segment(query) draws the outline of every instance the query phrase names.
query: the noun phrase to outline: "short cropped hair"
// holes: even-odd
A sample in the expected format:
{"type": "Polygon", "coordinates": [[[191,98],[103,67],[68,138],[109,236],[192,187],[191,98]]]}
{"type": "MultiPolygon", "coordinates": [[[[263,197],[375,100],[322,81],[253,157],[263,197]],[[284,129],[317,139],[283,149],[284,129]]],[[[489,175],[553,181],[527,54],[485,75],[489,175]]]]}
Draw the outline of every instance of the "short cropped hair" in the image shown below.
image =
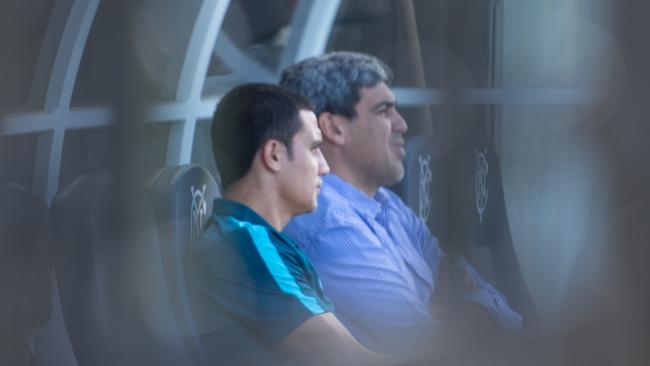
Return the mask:
{"type": "Polygon", "coordinates": [[[304,97],[290,90],[276,85],[260,83],[251,83],[236,87],[230,91],[221,99],[214,113],[211,130],[211,137],[214,155],[221,178],[223,187],[227,188],[230,184],[246,175],[250,169],[255,155],[260,147],[267,141],[271,139],[278,140],[286,146],[289,152],[289,158],[293,157],[291,142],[294,136],[303,126],[299,116],[300,109],[314,111],[311,103],[304,97]]]}
{"type": "Polygon", "coordinates": [[[363,87],[372,87],[382,82],[389,84],[392,78],[392,71],[388,66],[378,59],[370,55],[346,51],[339,51],[325,54],[317,57],[309,58],[288,67],[282,73],[280,85],[287,87],[308,98],[313,103],[317,117],[324,112],[342,115],[348,118],[354,118],[356,114],[354,106],[360,101],[359,91],[363,87]]]}

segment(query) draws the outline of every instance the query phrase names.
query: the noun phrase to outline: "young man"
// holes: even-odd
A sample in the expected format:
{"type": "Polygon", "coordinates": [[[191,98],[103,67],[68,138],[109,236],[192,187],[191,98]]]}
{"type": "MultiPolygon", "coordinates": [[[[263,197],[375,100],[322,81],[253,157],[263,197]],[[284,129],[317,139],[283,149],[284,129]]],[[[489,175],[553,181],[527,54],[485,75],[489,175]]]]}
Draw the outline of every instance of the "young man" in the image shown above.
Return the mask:
{"type": "Polygon", "coordinates": [[[322,140],[312,108],[306,99],[280,87],[267,84],[247,84],[234,89],[223,97],[214,115],[211,133],[214,152],[224,188],[224,198],[215,200],[212,216],[200,239],[193,244],[191,251],[191,284],[195,319],[204,348],[214,364],[283,364],[289,360],[304,364],[387,364],[387,359],[366,349],[358,343],[332,313],[332,305],[323,293],[317,273],[297,245],[280,232],[292,216],[314,210],[322,180],[329,168],[320,150],[322,140]]]}
{"type": "MultiPolygon", "coordinates": [[[[334,302],[338,317],[354,336],[371,349],[387,351],[397,355],[406,355],[416,352],[429,352],[434,356],[451,352],[454,345],[449,333],[441,330],[439,317],[432,313],[431,301],[439,279],[441,261],[446,256],[426,226],[394,193],[383,187],[394,184],[403,178],[404,135],[408,126],[397,110],[395,97],[389,87],[391,72],[387,66],[372,56],[349,52],[335,52],[318,57],[308,59],[287,68],[282,75],[281,85],[288,87],[308,98],[314,105],[324,140],[322,150],[333,172],[324,178],[318,208],[314,213],[297,217],[288,224],[285,233],[299,243],[320,274],[327,294],[334,302]]],[[[458,265],[466,277],[465,302],[476,321],[493,320],[505,329],[516,331],[521,327],[522,317],[510,308],[503,296],[483,280],[471,266],[464,262],[458,265]]]]}

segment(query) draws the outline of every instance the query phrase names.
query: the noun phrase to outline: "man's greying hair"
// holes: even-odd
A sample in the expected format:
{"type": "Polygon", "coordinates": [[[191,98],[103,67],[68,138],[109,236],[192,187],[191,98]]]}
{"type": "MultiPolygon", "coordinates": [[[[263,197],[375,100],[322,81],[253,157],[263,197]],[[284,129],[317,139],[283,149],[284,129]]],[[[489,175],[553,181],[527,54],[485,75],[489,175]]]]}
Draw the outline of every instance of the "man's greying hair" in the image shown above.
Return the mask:
{"type": "Polygon", "coordinates": [[[313,110],[311,103],[304,97],[290,90],[276,85],[260,83],[252,83],[238,86],[227,93],[220,101],[214,114],[211,130],[211,137],[214,155],[224,188],[248,173],[255,155],[259,148],[267,141],[271,139],[278,140],[286,146],[291,159],[292,149],[291,142],[294,136],[303,126],[299,116],[300,110],[313,110]]]}
{"type": "Polygon", "coordinates": [[[283,71],[280,84],[293,90],[309,99],[313,103],[317,117],[324,112],[343,115],[348,118],[354,118],[356,114],[354,107],[360,99],[359,91],[363,87],[372,87],[382,82],[389,84],[392,78],[392,72],[388,66],[373,56],[354,52],[342,51],[329,53],[324,55],[307,59],[288,67],[283,71]]]}

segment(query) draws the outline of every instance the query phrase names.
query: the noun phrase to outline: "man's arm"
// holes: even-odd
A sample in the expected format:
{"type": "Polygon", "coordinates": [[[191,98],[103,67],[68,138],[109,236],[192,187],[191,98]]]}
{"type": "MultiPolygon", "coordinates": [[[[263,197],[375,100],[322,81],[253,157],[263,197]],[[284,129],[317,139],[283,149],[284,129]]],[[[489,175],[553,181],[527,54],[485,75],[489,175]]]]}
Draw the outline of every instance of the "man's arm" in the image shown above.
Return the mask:
{"type": "MultiPolygon", "coordinates": [[[[464,277],[460,284],[464,285],[464,299],[469,302],[477,304],[490,314],[495,321],[504,329],[512,332],[516,332],[521,330],[523,322],[522,316],[512,309],[503,295],[497,291],[494,287],[482,279],[479,273],[465,260],[461,258],[458,262],[448,265],[455,266],[464,277]]],[[[448,259],[445,253],[439,246],[438,241],[432,234],[424,223],[409,209],[405,205],[404,212],[406,210],[409,223],[417,239],[417,243],[437,282],[441,284],[439,280],[444,271],[441,267],[441,263],[448,259]]],[[[447,295],[451,292],[447,291],[447,295]]]]}
{"type": "Polygon", "coordinates": [[[280,345],[281,350],[291,356],[301,364],[310,365],[394,365],[398,363],[383,355],[370,351],[358,342],[338,320],[333,314],[328,312],[310,318],[284,338],[280,345]]]}
{"type": "Polygon", "coordinates": [[[523,317],[510,307],[505,297],[491,285],[482,279],[476,270],[468,263],[464,260],[460,260],[460,264],[464,269],[467,275],[467,282],[468,286],[465,296],[466,300],[483,306],[488,313],[500,324],[502,328],[510,332],[520,332],[523,326],[523,317]]]}

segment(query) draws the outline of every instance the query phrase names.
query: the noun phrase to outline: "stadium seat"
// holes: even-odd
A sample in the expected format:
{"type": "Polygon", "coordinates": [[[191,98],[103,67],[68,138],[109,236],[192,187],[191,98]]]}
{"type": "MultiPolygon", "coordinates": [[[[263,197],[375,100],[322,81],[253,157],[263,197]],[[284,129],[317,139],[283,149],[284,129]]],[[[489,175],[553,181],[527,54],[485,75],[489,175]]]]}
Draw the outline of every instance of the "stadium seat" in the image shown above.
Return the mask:
{"type": "Polygon", "coordinates": [[[26,189],[16,184],[8,183],[0,186],[0,292],[2,296],[0,303],[0,365],[34,365],[33,356],[31,352],[31,343],[34,332],[49,320],[52,309],[51,295],[52,249],[49,210],[45,203],[26,189]]]}
{"type": "Polygon", "coordinates": [[[399,183],[391,187],[418,216],[427,224],[430,229],[441,241],[447,236],[449,219],[446,195],[446,185],[442,162],[438,153],[434,149],[432,141],[425,137],[420,136],[410,139],[406,144],[406,151],[404,159],[404,166],[405,170],[404,177],[399,183]]]}
{"type": "Polygon", "coordinates": [[[513,247],[506,210],[498,158],[494,151],[491,140],[482,133],[482,125],[477,123],[456,146],[443,153],[439,153],[432,140],[421,136],[410,139],[407,143],[404,161],[405,171],[404,179],[392,188],[427,224],[433,234],[439,239],[441,247],[452,256],[462,256],[478,267],[483,276],[497,286],[508,299],[512,306],[524,315],[530,325],[537,324],[537,314],[522,276],[513,247]]]}
{"type": "Polygon", "coordinates": [[[157,229],[165,276],[172,305],[172,309],[193,360],[197,364],[204,365],[208,364],[207,357],[197,335],[197,331],[193,320],[186,279],[188,254],[193,238],[200,234],[212,210],[213,200],[220,196],[220,190],[216,181],[206,169],[198,165],[186,165],[164,168],[154,176],[151,186],[150,197],[157,229]]]}
{"type": "Polygon", "coordinates": [[[109,173],[81,175],[56,194],[52,207],[56,244],[55,269],[64,321],[78,365],[109,365],[120,364],[116,358],[117,352],[114,335],[119,325],[115,322],[117,313],[115,302],[118,301],[117,261],[115,241],[120,234],[118,222],[120,215],[117,204],[118,193],[113,182],[113,176],[109,173]]]}
{"type": "Polygon", "coordinates": [[[521,273],[514,249],[506,209],[499,159],[494,149],[492,140],[486,132],[484,124],[477,123],[454,148],[444,155],[444,169],[447,182],[451,223],[449,241],[459,247],[454,250],[477,264],[483,273],[489,274],[493,282],[506,297],[512,306],[524,316],[527,326],[534,327],[537,323],[538,317],[528,290],[521,273]],[[486,258],[476,253],[488,253],[486,258]]]}
{"type": "Polygon", "coordinates": [[[165,168],[155,175],[151,192],[146,192],[143,186],[128,187],[112,173],[105,173],[80,176],[56,195],[53,204],[54,222],[56,226],[56,273],[65,323],[78,365],[197,365],[196,354],[186,343],[185,330],[189,328],[183,317],[182,277],[175,272],[182,261],[184,237],[200,229],[201,223],[212,204],[211,198],[220,192],[214,180],[202,167],[192,166],[165,168]]]}

